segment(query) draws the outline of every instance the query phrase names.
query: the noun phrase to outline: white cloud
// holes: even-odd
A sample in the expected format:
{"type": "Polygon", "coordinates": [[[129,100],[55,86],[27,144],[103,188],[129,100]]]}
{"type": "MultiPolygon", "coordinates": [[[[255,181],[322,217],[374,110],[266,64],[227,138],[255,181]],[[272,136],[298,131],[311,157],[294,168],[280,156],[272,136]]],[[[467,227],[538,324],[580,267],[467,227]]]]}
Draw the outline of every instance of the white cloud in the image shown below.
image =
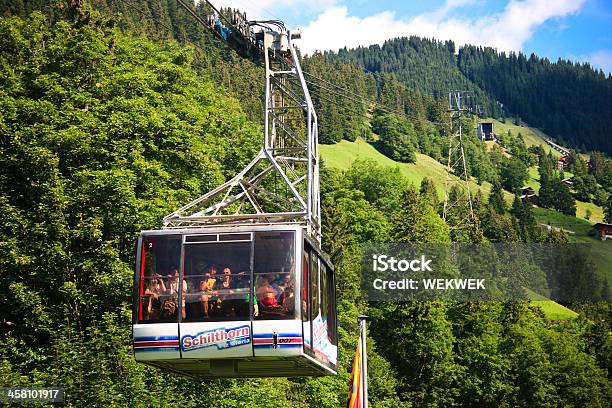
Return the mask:
{"type": "Polygon", "coordinates": [[[472,4],[476,0],[448,0],[441,8],[406,19],[397,18],[394,12],[387,11],[363,18],[349,15],[348,7],[333,6],[323,12],[305,28],[300,46],[305,52],[310,53],[316,50],[336,50],[345,46],[350,48],[360,45],[381,44],[386,40],[394,37],[415,35],[442,40],[452,39],[459,46],[467,43],[490,46],[503,50],[521,50],[526,41],[530,39],[536,29],[548,20],[562,17],[575,13],[580,10],[586,0],[511,0],[501,12],[488,15],[465,18],[453,17],[450,12],[456,8],[472,4]]]}
{"type": "Polygon", "coordinates": [[[478,2],[478,0],[446,0],[444,4],[439,8],[431,12],[424,13],[423,16],[427,16],[435,18],[441,18],[445,16],[450,12],[458,8],[466,6],[472,5],[478,2]]]}

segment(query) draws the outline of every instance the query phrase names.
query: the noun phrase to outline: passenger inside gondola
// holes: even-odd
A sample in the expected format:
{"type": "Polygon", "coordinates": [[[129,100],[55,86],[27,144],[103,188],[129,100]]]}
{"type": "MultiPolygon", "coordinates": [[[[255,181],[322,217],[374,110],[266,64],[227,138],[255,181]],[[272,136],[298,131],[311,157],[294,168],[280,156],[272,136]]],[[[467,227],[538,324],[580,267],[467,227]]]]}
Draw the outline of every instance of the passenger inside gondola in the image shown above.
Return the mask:
{"type": "Polygon", "coordinates": [[[221,301],[221,306],[223,315],[227,317],[236,317],[236,295],[235,290],[236,290],[230,268],[226,267],[223,271],[223,276],[221,282],[219,286],[219,297],[221,301]]]}
{"type": "Polygon", "coordinates": [[[270,279],[266,274],[262,274],[259,278],[259,282],[258,287],[256,293],[258,300],[261,305],[266,308],[278,307],[277,294],[275,290],[270,283],[270,279]]]}
{"type": "Polygon", "coordinates": [[[204,279],[200,281],[199,286],[199,290],[201,294],[201,302],[203,315],[206,317],[209,317],[209,302],[217,300],[214,298],[216,286],[216,278],[212,276],[212,272],[214,265],[210,272],[205,272],[204,279]]]}
{"type": "Polygon", "coordinates": [[[275,290],[277,303],[282,306],[286,307],[289,312],[293,311],[295,298],[294,295],[294,284],[290,273],[284,273],[279,276],[271,285],[274,290],[275,290]]]}
{"type": "Polygon", "coordinates": [[[162,297],[166,291],[165,285],[160,275],[154,273],[153,277],[148,280],[147,286],[144,292],[145,301],[146,303],[144,320],[158,320],[159,318],[162,306],[162,297]]]}
{"type": "Polygon", "coordinates": [[[227,27],[222,23],[220,17],[215,20],[214,26],[224,40],[227,41],[229,36],[231,32],[231,29],[227,27]]]}
{"type": "Polygon", "coordinates": [[[256,295],[260,308],[260,317],[263,319],[267,318],[276,319],[280,319],[287,318],[294,309],[294,305],[293,287],[290,283],[291,278],[285,281],[287,274],[282,274],[280,278],[275,279],[275,274],[260,274],[256,291],[256,295]]]}
{"type": "Polygon", "coordinates": [[[211,284],[215,286],[218,285],[219,281],[219,276],[217,276],[217,266],[214,264],[213,263],[210,267],[209,271],[210,275],[209,279],[211,280],[211,284]],[[212,283],[212,280],[216,281],[214,282],[216,283],[212,283]]]}
{"type": "MultiPolygon", "coordinates": [[[[178,304],[179,282],[179,273],[177,269],[174,269],[171,273],[168,282],[168,291],[172,298],[166,300],[164,303],[162,314],[169,318],[174,316],[178,304]]],[[[185,300],[188,287],[186,280],[183,279],[182,285],[182,305],[181,309],[182,311],[181,315],[183,319],[186,317],[185,300]]]]}

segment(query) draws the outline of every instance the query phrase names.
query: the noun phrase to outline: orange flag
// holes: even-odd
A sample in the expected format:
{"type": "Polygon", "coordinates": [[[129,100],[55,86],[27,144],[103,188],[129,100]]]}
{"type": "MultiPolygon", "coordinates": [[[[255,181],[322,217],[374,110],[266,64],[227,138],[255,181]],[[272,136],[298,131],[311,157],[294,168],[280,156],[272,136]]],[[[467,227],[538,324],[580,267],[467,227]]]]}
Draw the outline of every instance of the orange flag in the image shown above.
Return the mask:
{"type": "Polygon", "coordinates": [[[363,408],[362,393],[362,374],[361,365],[362,367],[361,358],[361,338],[359,338],[354,358],[351,378],[349,386],[349,397],[348,408],[363,408]]]}

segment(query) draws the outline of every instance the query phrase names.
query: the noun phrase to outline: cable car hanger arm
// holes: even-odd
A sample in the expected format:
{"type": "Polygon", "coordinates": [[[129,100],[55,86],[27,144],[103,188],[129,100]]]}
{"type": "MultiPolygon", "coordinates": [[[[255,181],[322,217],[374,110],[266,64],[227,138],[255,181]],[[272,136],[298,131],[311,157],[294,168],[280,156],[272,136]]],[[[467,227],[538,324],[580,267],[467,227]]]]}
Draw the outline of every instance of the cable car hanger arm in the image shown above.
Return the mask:
{"type": "MultiPolygon", "coordinates": [[[[202,0],[214,13],[208,16],[208,22],[204,19],[188,4],[183,0],[176,0],[179,5],[201,25],[209,29],[213,35],[231,49],[238,53],[241,57],[249,59],[259,66],[263,66],[263,55],[266,49],[263,43],[263,36],[265,32],[276,32],[282,35],[287,35],[294,39],[300,38],[301,34],[299,32],[289,32],[283,22],[276,20],[247,21],[246,15],[235,14],[233,23],[226,17],[208,0],[202,0]],[[250,28],[254,26],[260,27],[261,31],[256,33],[250,28]]],[[[285,56],[274,53],[270,56],[278,62],[283,62],[294,68],[294,64],[291,57],[291,54],[279,46],[279,51],[285,51],[285,56]]]]}

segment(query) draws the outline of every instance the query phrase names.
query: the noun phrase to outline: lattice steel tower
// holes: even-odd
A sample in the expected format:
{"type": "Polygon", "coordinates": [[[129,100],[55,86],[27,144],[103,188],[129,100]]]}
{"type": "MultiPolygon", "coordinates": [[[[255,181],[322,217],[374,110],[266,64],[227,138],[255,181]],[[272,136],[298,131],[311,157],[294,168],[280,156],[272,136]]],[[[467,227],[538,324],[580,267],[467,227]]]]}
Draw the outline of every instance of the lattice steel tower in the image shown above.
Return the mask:
{"type": "Polygon", "coordinates": [[[453,220],[454,222],[451,228],[457,229],[469,227],[474,222],[474,214],[469,186],[469,181],[463,143],[462,125],[461,120],[463,115],[470,111],[469,106],[469,94],[464,91],[454,91],[449,93],[449,107],[450,119],[449,146],[447,166],[447,174],[445,182],[445,197],[443,213],[443,219],[447,221],[450,212],[463,204],[462,200],[462,196],[466,197],[468,205],[467,211],[457,220],[453,220]],[[457,188],[459,194],[455,197],[450,197],[450,192],[453,187],[457,188]]]}

